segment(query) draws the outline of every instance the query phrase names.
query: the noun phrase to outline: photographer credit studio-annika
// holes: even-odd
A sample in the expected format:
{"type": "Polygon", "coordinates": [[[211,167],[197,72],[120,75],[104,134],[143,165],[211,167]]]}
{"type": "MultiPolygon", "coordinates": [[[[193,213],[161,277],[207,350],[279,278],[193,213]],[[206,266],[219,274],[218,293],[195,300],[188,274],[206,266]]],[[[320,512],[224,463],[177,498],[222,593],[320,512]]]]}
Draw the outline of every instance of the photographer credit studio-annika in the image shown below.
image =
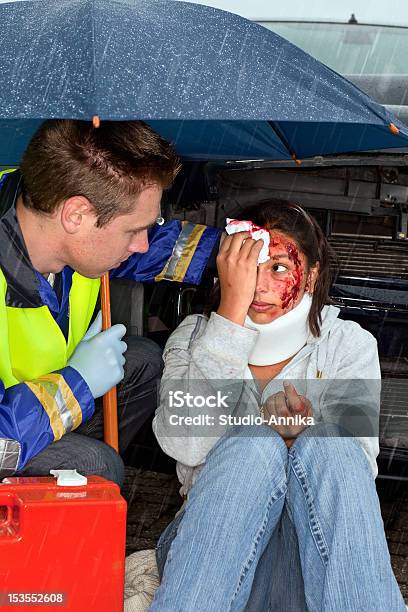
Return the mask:
{"type": "Polygon", "coordinates": [[[251,415],[237,416],[225,414],[220,414],[216,416],[205,414],[199,414],[194,416],[186,415],[171,415],[169,418],[170,425],[181,426],[206,426],[225,425],[229,426],[244,425],[265,425],[288,426],[310,426],[316,424],[312,416],[305,417],[300,415],[288,416],[281,416],[271,415],[268,419],[264,418],[260,415],[251,415]]]}

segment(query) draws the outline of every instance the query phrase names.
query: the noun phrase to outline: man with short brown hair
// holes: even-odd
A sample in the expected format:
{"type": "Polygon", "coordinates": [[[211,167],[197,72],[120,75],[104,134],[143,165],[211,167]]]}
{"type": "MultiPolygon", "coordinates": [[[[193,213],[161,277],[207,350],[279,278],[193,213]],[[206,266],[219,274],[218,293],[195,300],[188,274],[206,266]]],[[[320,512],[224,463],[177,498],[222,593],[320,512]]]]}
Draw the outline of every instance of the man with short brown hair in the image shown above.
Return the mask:
{"type": "Polygon", "coordinates": [[[24,180],[22,191],[25,206],[34,211],[52,213],[68,195],[82,194],[92,204],[97,220],[96,227],[102,227],[117,216],[133,212],[135,198],[147,188],[156,185],[163,189],[170,187],[180,168],[180,163],[172,145],[157,134],[142,121],[112,121],[102,122],[97,130],[88,121],[56,120],[46,120],[33,136],[24,154],[20,167],[24,180]]]}
{"type": "Polygon", "coordinates": [[[168,188],[181,166],[171,145],[142,122],[103,122],[97,130],[88,122],[68,120],[50,120],[42,124],[27,148],[19,170],[0,174],[0,476],[18,473],[33,475],[48,474],[51,468],[76,468],[84,474],[100,474],[121,484],[123,477],[123,462],[119,456],[101,441],[103,434],[101,400],[93,401],[122,380],[118,388],[119,450],[123,452],[143,423],[153,414],[156,404],[156,384],[161,372],[161,351],[154,343],[144,338],[130,336],[122,340],[127,329],[121,324],[102,332],[99,315],[88,330],[94,312],[101,277],[105,272],[139,281],[175,279],[197,284],[219,237],[219,230],[174,221],[157,227],[163,189],[168,188]]]}

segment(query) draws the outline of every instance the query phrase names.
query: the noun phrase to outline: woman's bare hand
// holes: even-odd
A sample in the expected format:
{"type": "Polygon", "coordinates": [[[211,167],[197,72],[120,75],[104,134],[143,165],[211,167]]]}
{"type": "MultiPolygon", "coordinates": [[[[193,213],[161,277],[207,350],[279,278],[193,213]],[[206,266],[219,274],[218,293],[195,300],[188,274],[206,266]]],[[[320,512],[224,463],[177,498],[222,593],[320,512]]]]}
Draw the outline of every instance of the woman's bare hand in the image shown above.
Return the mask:
{"type": "Polygon", "coordinates": [[[220,305],[217,311],[220,315],[240,325],[244,323],[249,307],[253,300],[256,286],[258,257],[263,245],[263,240],[254,241],[247,232],[238,232],[238,233],[226,236],[221,245],[217,258],[217,267],[219,276],[221,295],[220,305]]]}
{"type": "MultiPolygon", "coordinates": [[[[313,411],[311,403],[307,398],[297,393],[293,384],[286,381],[284,383],[284,392],[278,392],[269,397],[263,406],[264,412],[265,420],[269,422],[271,416],[275,416],[277,423],[279,423],[278,417],[284,417],[285,421],[289,417],[294,417],[297,415],[304,417],[313,417],[313,411]]],[[[280,434],[289,448],[294,442],[297,437],[307,426],[306,424],[292,425],[289,419],[286,424],[279,425],[272,422],[270,426],[280,434]]]]}

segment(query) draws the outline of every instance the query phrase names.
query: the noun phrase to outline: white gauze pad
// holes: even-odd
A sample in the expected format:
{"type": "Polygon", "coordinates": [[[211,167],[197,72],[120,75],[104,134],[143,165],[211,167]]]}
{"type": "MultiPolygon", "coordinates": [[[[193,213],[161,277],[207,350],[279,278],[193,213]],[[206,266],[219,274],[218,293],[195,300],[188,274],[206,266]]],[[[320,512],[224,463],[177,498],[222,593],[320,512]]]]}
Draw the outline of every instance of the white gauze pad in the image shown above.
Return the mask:
{"type": "Polygon", "coordinates": [[[268,231],[256,225],[250,221],[227,218],[227,224],[225,228],[226,233],[230,235],[243,231],[249,232],[252,239],[257,240],[263,240],[263,245],[258,257],[258,264],[264,263],[270,259],[269,254],[270,235],[268,231]]]}

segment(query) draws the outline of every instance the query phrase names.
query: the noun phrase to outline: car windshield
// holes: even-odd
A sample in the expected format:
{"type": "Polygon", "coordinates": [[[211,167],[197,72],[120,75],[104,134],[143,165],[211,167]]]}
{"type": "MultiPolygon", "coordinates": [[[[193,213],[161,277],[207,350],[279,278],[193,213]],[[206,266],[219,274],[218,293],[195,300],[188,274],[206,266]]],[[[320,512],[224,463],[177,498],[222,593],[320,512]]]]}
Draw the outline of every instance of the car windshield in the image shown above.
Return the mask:
{"type": "Polygon", "coordinates": [[[402,74],[408,74],[408,28],[403,27],[329,23],[263,21],[258,23],[287,39],[342,75],[363,74],[379,75],[402,74]]]}

